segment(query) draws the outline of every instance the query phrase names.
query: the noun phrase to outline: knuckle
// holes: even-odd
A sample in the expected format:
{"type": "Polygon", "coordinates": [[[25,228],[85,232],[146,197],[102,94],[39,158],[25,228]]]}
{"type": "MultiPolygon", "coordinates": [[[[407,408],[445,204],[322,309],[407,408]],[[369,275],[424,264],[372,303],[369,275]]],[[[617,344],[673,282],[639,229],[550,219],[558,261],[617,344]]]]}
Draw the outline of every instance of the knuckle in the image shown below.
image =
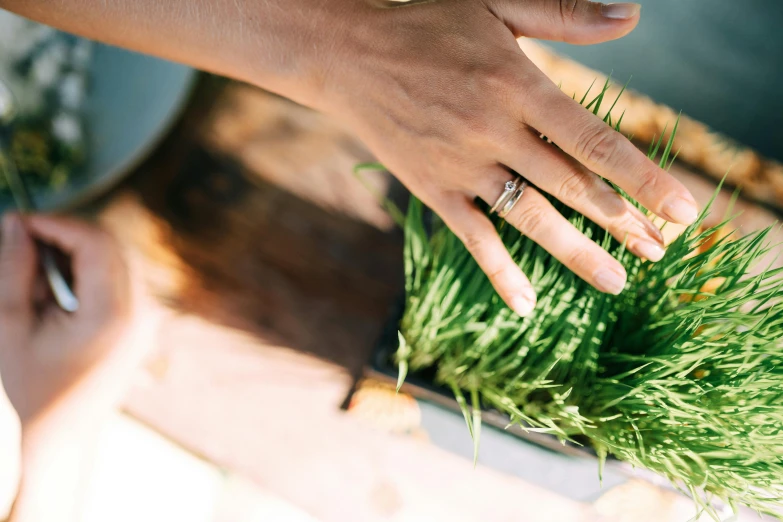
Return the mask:
{"type": "Polygon", "coordinates": [[[654,194],[657,190],[659,178],[655,173],[649,170],[645,170],[641,175],[639,179],[639,184],[637,190],[637,195],[654,194]]]}
{"type": "Polygon", "coordinates": [[[565,264],[573,270],[578,270],[579,268],[586,269],[592,261],[592,255],[589,250],[583,247],[577,247],[568,254],[565,264]]]}
{"type": "Polygon", "coordinates": [[[481,252],[484,244],[484,238],[480,234],[473,232],[469,232],[462,235],[462,241],[468,251],[475,256],[477,253],[481,252]]]}
{"type": "Polygon", "coordinates": [[[559,10],[561,21],[565,24],[572,22],[575,18],[579,0],[559,0],[559,10]]]}
{"type": "Polygon", "coordinates": [[[638,216],[634,215],[631,211],[627,210],[614,219],[611,225],[613,234],[620,240],[627,234],[639,235],[645,231],[644,225],[643,225],[638,216]]]}
{"type": "Polygon", "coordinates": [[[559,199],[564,202],[572,202],[579,201],[585,198],[594,186],[593,177],[583,172],[575,171],[570,173],[563,180],[557,192],[559,199]]]}
{"type": "Polygon", "coordinates": [[[606,163],[614,156],[617,151],[618,145],[618,136],[616,132],[607,125],[602,124],[600,125],[590,125],[587,129],[583,130],[576,143],[576,149],[577,157],[583,159],[583,161],[590,165],[598,165],[606,163]]]}
{"type": "MultiPolygon", "coordinates": [[[[527,206],[523,206],[516,214],[516,220],[515,218],[516,227],[525,234],[530,236],[538,234],[540,230],[542,230],[545,225],[546,219],[546,214],[540,206],[536,205],[531,205],[527,206]]],[[[516,206],[520,207],[521,203],[516,206]]]]}
{"type": "Polygon", "coordinates": [[[496,283],[504,279],[504,275],[508,272],[508,268],[506,265],[499,266],[486,271],[485,272],[489,280],[496,283]]]}
{"type": "Polygon", "coordinates": [[[552,92],[553,84],[546,76],[535,74],[521,74],[516,81],[511,87],[511,91],[513,99],[511,106],[515,108],[518,114],[514,114],[522,124],[536,127],[534,123],[537,114],[540,110],[541,100],[548,100],[552,99],[552,92]]]}
{"type": "Polygon", "coordinates": [[[518,82],[519,72],[512,67],[508,67],[508,61],[504,61],[499,65],[489,66],[483,73],[483,88],[485,92],[494,93],[503,93],[512,92],[518,82]]]}

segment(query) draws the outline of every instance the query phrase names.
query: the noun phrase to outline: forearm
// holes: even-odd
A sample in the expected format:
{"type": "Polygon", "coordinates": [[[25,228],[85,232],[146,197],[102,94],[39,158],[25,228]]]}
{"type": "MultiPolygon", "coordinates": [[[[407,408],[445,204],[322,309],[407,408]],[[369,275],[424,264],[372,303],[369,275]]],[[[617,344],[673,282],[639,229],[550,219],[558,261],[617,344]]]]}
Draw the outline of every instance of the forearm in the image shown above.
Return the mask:
{"type": "Polygon", "coordinates": [[[19,485],[21,467],[20,463],[21,431],[19,420],[12,406],[9,402],[0,383],[0,521],[7,515],[16,496],[19,485]]]}
{"type": "Polygon", "coordinates": [[[183,63],[202,69],[253,83],[294,98],[306,97],[303,87],[312,82],[317,83],[318,65],[324,61],[317,54],[328,51],[326,43],[330,37],[321,28],[337,28],[340,6],[356,2],[348,0],[72,0],[0,0],[0,7],[37,21],[96,40],[183,63]]]}

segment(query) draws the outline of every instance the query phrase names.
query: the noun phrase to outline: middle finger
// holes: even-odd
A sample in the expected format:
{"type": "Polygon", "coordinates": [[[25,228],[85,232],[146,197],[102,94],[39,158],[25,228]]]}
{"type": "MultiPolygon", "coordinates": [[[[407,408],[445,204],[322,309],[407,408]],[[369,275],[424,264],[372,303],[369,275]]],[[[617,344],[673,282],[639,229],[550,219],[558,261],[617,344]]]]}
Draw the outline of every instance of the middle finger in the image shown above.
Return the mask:
{"type": "Polygon", "coordinates": [[[665,253],[663,237],[659,229],[638,209],[601,178],[584,167],[578,162],[542,140],[531,132],[525,132],[515,150],[524,152],[505,159],[505,164],[528,179],[541,189],[553,195],[560,201],[584,215],[608,231],[620,242],[627,241],[627,246],[635,255],[653,261],[659,261],[665,253]]]}

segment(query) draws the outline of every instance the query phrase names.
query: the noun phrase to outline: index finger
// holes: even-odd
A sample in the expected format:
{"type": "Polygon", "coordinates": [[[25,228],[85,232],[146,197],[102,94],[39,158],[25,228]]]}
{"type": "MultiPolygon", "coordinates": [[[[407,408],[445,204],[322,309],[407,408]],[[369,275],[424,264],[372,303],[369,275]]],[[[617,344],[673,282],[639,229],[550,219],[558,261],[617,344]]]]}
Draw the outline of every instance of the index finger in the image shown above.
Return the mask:
{"type": "Polygon", "coordinates": [[[41,215],[32,215],[25,218],[28,229],[33,237],[57,248],[71,258],[72,269],[77,297],[84,303],[82,308],[87,313],[103,308],[110,312],[123,296],[119,295],[123,282],[115,279],[118,273],[117,264],[121,263],[111,236],[103,230],[76,219],[41,215]]]}
{"type": "Polygon", "coordinates": [[[25,229],[19,216],[9,214],[4,217],[2,223],[2,241],[0,241],[0,315],[9,320],[18,322],[20,318],[29,316],[33,306],[33,290],[35,286],[37,262],[37,255],[32,241],[25,229]]]}
{"type": "Polygon", "coordinates": [[[525,110],[525,122],[550,139],[566,153],[573,157],[589,169],[623,188],[628,194],[657,215],[667,220],[682,224],[689,224],[697,219],[698,207],[693,197],[684,185],[649,159],[625,137],[564,93],[547,79],[541,83],[535,96],[536,102],[525,110]]]}
{"type": "Polygon", "coordinates": [[[30,231],[37,239],[56,247],[73,258],[79,257],[96,250],[100,250],[106,240],[105,233],[83,221],[72,218],[41,215],[29,215],[25,217],[25,221],[30,231]]]}

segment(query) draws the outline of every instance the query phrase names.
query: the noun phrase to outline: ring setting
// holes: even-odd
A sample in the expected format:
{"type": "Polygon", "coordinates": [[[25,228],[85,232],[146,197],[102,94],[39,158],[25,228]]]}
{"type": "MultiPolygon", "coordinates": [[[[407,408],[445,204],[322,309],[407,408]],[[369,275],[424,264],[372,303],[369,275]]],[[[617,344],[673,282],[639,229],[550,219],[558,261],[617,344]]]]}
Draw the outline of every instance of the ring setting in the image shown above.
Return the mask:
{"type": "Polygon", "coordinates": [[[497,213],[500,218],[505,218],[511,211],[521,198],[528,184],[528,183],[522,176],[518,176],[513,180],[506,181],[504,185],[503,190],[491,208],[489,213],[497,213]]]}

